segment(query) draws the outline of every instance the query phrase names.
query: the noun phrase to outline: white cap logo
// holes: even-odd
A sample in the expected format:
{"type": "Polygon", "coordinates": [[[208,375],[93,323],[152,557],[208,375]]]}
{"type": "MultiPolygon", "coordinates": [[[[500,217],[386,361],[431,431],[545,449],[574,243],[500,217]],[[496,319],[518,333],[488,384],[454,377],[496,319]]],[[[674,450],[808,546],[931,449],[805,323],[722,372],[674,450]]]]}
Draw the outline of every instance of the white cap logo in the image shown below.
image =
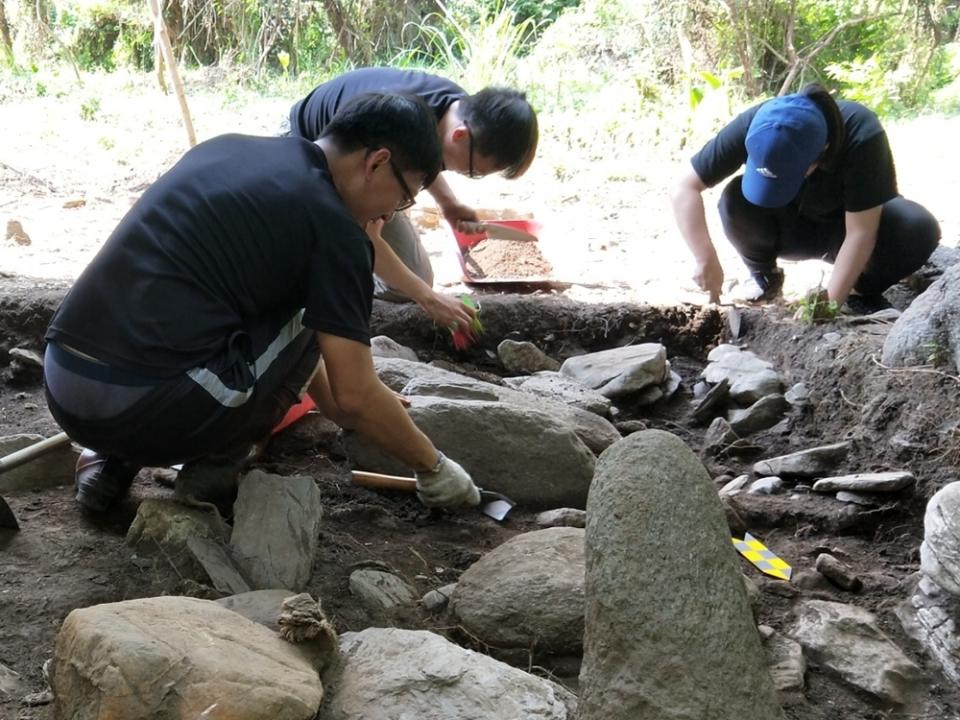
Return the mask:
{"type": "Polygon", "coordinates": [[[769,179],[777,179],[777,175],[768,169],[764,167],[756,168],[756,172],[762,176],[769,179]]]}

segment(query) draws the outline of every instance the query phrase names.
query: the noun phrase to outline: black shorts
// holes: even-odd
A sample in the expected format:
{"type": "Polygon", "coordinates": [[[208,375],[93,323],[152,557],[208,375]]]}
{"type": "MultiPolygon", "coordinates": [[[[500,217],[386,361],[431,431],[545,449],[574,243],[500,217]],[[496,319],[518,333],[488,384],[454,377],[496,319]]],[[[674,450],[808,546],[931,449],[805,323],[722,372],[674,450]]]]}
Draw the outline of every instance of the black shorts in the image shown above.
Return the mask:
{"type": "Polygon", "coordinates": [[[186,462],[211,455],[227,454],[265,438],[304,391],[321,359],[315,331],[302,327],[302,312],[294,316],[263,318],[227,338],[222,352],[207,362],[169,380],[157,381],[116,370],[65,348],[50,344],[45,355],[44,368],[47,399],[52,415],[72,439],[87,448],[143,466],[163,466],[186,462]]]}

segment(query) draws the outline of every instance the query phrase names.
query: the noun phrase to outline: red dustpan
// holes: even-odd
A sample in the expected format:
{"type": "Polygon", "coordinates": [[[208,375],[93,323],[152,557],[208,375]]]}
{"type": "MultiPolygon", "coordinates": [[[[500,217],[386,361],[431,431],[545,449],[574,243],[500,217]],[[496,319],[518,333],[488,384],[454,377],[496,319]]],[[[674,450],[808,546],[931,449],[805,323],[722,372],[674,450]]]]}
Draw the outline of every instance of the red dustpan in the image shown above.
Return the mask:
{"type": "Polygon", "coordinates": [[[316,404],[309,394],[304,394],[303,398],[289,409],[283,419],[272,429],[272,434],[278,433],[287,427],[300,419],[312,410],[316,408],[316,404]]]}
{"type": "Polygon", "coordinates": [[[453,228],[453,232],[458,246],[458,259],[461,267],[463,283],[473,286],[489,286],[504,290],[512,289],[527,290],[561,286],[565,284],[547,276],[501,276],[487,275],[470,256],[470,249],[487,238],[492,238],[522,242],[537,242],[543,225],[533,219],[512,219],[508,220],[484,221],[481,225],[482,231],[475,233],[465,233],[453,228]]]}

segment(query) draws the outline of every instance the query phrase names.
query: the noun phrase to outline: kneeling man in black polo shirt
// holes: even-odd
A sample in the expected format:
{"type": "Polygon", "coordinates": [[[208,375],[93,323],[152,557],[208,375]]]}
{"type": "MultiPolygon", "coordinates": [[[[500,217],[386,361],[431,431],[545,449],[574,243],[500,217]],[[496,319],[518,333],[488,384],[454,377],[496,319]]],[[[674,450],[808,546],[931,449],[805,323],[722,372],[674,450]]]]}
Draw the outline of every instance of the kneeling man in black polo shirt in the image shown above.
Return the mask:
{"type": "Polygon", "coordinates": [[[354,428],[417,471],[420,499],[429,506],[478,504],[479,494],[466,470],[443,456],[413,423],[398,399],[376,376],[369,346],[374,254],[364,226],[412,204],[416,193],[435,178],[442,164],[434,112],[412,95],[366,94],[345,105],[317,141],[227,135],[211,139],[190,150],[138,200],[70,290],[46,334],[45,379],[50,411],[71,438],[87,448],[78,463],[77,500],[92,511],[103,511],[126,493],[139,467],[185,463],[183,473],[204,464],[235,466],[255,442],[264,438],[305,390],[329,417],[343,426],[354,428]]]}
{"type": "Polygon", "coordinates": [[[939,225],[928,209],[899,196],[893,159],[885,133],[875,113],[855,102],[834,100],[823,88],[812,84],[799,93],[771,99],[740,114],[694,156],[671,195],[676,222],[696,261],[695,282],[718,302],[724,275],[706,225],[702,194],[746,165],[743,174],[730,181],[722,192],[718,208],[725,233],[752,274],[742,295],[747,301],[763,301],[779,295],[784,281],[776,259],[823,259],[835,265],[823,298],[865,313],[889,306],[881,294],[889,286],[920,268],[935,248],[941,235],[939,225]]]}

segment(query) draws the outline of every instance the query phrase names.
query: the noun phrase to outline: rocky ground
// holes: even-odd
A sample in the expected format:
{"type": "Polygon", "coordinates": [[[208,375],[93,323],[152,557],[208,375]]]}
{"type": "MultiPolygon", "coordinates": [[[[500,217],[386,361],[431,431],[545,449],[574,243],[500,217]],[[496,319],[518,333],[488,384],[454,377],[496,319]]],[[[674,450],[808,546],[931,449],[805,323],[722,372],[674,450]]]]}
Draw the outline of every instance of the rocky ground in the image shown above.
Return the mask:
{"type": "MultiPolygon", "coordinates": [[[[755,583],[755,617],[771,637],[802,636],[798,629],[815,601],[839,602],[874,614],[868,635],[882,632],[903,655],[895,661],[912,701],[901,704],[886,691],[871,687],[807,637],[804,685],[783,695],[787,718],[960,718],[960,693],[921,644],[907,637],[897,613],[916,591],[927,500],[956,477],[960,443],[956,430],[958,378],[943,368],[890,369],[880,360],[890,321],[800,324],[783,304],[761,308],[699,307],[683,289],[687,268],[665,219],[662,188],[637,172],[614,184],[595,175],[615,169],[592,167],[581,180],[545,183],[545,177],[559,178],[560,157],[548,153],[536,200],[533,193],[509,195],[505,184],[492,180],[477,194],[485,207],[550,216],[543,246],[557,272],[587,283],[561,292],[524,295],[479,294],[486,333],[475,347],[461,353],[414,308],[377,303],[372,328],[415,351],[418,360],[500,386],[510,372],[496,350],[503,339],[531,342],[558,362],[589,352],[647,342],[660,343],[681,385],[672,395],[644,405],[631,393],[615,400],[610,419],[620,436],[648,428],[670,431],[697,454],[718,491],[743,473],[757,480],[756,461],[845,440],[850,449],[827,475],[889,471],[909,472],[916,482],[889,495],[867,497],[865,506],[806,489],[811,479],[788,477],[777,494],[743,491],[726,498],[732,535],[747,529],[794,568],[791,583],[769,578],[742,559],[741,570],[755,583]],[[771,363],[785,390],[803,382],[808,399],[783,404],[781,419],[738,442],[723,442],[694,412],[702,400],[695,392],[711,348],[731,342],[771,363]],[[818,569],[832,555],[860,585],[828,580],[818,569]]],[[[402,579],[415,599],[451,584],[505,542],[540,529],[534,502],[520,503],[501,524],[475,512],[427,512],[408,494],[357,488],[349,481],[348,444],[314,415],[276,437],[256,466],[271,473],[314,477],[322,499],[323,517],[307,590],[319,599],[338,634],[377,626],[433,630],[453,641],[578,690],[579,653],[576,628],[565,630],[566,648],[485,637],[435,597],[426,604],[408,599],[389,609],[372,605],[351,577],[358,571],[381,571],[402,579]]],[[[18,112],[5,105],[0,110],[18,128],[18,149],[2,151],[0,207],[30,241],[12,232],[3,244],[0,301],[0,436],[58,431],[45,409],[38,373],[14,348],[39,351],[44,324],[77,270],[149,179],[175,155],[176,119],[135,124],[118,101],[103,108],[113,130],[85,126],[71,137],[76,151],[70,152],[37,101],[18,112]]],[[[41,666],[52,656],[56,634],[69,611],[101,603],[166,595],[223,596],[207,576],[155,547],[127,545],[127,530],[144,500],[170,498],[164,474],[144,472],[127,502],[106,518],[81,514],[67,485],[4,492],[22,530],[0,536],[0,718],[53,718],[41,666]]],[[[453,291],[463,291],[452,241],[439,228],[426,234],[440,280],[453,291]]],[[[901,183],[922,176],[911,152],[939,121],[931,118],[902,133],[901,183]]],[[[640,602],[670,606],[680,592],[695,599],[697,587],[636,587],[640,602]]],[[[198,101],[209,131],[225,129],[232,113],[207,96],[198,101]]],[[[945,200],[937,207],[949,246],[956,245],[955,209],[945,200]]],[[[787,270],[799,289],[816,283],[817,264],[802,264],[787,270]]],[[[243,123],[266,128],[280,100],[251,109],[243,123]]],[[[902,286],[889,296],[903,308],[921,288],[902,286]]],[[[510,478],[501,470],[500,489],[510,494],[510,478]]],[[[431,212],[419,213],[421,226],[430,226],[431,212]]],[[[509,566],[495,582],[508,586],[509,566]]],[[[950,189],[929,187],[934,199],[950,189]]],[[[130,104],[143,101],[141,86],[130,104]]]]}

